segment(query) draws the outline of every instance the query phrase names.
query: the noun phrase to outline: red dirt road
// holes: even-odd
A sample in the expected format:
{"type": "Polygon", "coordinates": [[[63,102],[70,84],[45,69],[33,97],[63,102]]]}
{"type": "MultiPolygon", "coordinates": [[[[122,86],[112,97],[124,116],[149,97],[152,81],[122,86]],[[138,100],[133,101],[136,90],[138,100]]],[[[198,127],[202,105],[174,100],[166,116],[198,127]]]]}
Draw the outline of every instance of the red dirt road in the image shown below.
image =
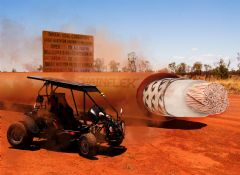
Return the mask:
{"type": "Polygon", "coordinates": [[[240,96],[230,96],[230,106],[225,114],[214,116],[195,121],[174,121],[163,124],[151,124],[151,127],[147,126],[128,126],[126,138],[123,144],[126,148],[113,149],[109,149],[102,147],[95,160],[91,160],[81,157],[75,152],[59,152],[48,150],[43,147],[35,150],[19,150],[10,148],[6,138],[6,129],[13,121],[21,119],[23,114],[14,112],[4,111],[0,111],[1,120],[0,130],[1,128],[1,142],[0,175],[29,174],[53,175],[78,174],[90,174],[94,175],[99,174],[167,174],[220,174],[239,174],[240,168],[240,96]]]}

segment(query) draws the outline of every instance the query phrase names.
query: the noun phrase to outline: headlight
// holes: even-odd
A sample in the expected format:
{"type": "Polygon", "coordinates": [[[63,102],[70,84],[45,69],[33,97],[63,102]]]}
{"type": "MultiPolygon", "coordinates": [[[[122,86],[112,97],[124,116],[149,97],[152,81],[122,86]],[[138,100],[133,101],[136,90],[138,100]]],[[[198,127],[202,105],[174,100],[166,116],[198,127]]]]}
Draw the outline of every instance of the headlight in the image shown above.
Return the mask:
{"type": "Polygon", "coordinates": [[[125,124],[126,123],[122,122],[122,130],[124,134],[125,132],[125,124]]]}
{"type": "Polygon", "coordinates": [[[110,125],[109,130],[112,134],[113,130],[113,129],[110,125]]]}
{"type": "Polygon", "coordinates": [[[103,112],[99,112],[99,116],[100,118],[104,116],[104,113],[103,112]]]}

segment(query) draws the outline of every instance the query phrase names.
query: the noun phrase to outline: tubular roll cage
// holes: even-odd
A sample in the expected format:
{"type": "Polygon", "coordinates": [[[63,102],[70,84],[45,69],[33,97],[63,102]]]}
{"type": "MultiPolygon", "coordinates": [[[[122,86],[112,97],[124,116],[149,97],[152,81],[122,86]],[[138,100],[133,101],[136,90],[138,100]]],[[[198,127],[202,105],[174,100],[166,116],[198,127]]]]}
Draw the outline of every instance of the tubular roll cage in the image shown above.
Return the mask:
{"type": "MultiPolygon", "coordinates": [[[[90,95],[88,92],[96,92],[100,94],[105,100],[107,103],[117,115],[117,119],[119,119],[118,111],[115,109],[107,99],[104,93],[103,93],[94,85],[80,83],[72,81],[70,81],[59,79],[52,78],[48,77],[32,76],[28,76],[27,78],[37,80],[44,81],[44,82],[43,86],[39,89],[38,94],[39,96],[40,94],[40,93],[45,87],[45,95],[41,95],[41,96],[45,96],[49,100],[50,95],[56,91],[59,87],[67,89],[70,89],[72,97],[74,104],[75,109],[78,117],[79,116],[80,116],[78,111],[76,101],[74,96],[73,91],[74,90],[78,91],[83,92],[83,111],[85,116],[86,110],[86,94],[94,104],[100,108],[100,107],[96,102],[90,95]],[[49,91],[49,85],[50,87],[50,94],[49,91]]],[[[85,119],[84,117],[84,122],[86,122],[85,119]]]]}

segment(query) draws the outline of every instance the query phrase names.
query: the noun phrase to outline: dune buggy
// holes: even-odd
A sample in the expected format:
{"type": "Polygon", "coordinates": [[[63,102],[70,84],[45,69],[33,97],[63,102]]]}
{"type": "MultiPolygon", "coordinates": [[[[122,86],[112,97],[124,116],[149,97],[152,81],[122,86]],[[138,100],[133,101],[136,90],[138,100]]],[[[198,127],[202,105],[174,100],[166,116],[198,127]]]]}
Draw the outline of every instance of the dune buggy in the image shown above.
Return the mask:
{"type": "Polygon", "coordinates": [[[81,156],[90,157],[97,155],[97,148],[100,143],[105,142],[112,146],[120,146],[123,140],[125,133],[125,122],[121,119],[122,113],[122,108],[119,115],[117,110],[109,103],[104,94],[94,85],[86,84],[70,81],[45,77],[29,76],[26,78],[43,81],[44,83],[38,92],[35,104],[32,111],[28,112],[24,120],[10,125],[7,132],[7,138],[9,143],[16,148],[25,149],[32,145],[33,138],[42,138],[50,141],[57,145],[61,148],[65,148],[73,143],[77,143],[81,156]],[[116,117],[112,117],[112,115],[106,113],[105,109],[101,106],[97,104],[93,97],[89,94],[96,93],[103,97],[111,109],[115,113],[116,117]],[[58,88],[62,89],[62,88],[70,90],[71,95],[75,109],[75,115],[73,109],[68,103],[66,99],[65,93],[56,92],[58,88]],[[83,106],[82,109],[84,111],[79,111],[74,96],[74,91],[82,93],[83,100],[82,101],[83,106]],[[92,106],[86,112],[86,99],[90,99],[90,100],[92,106]]]}

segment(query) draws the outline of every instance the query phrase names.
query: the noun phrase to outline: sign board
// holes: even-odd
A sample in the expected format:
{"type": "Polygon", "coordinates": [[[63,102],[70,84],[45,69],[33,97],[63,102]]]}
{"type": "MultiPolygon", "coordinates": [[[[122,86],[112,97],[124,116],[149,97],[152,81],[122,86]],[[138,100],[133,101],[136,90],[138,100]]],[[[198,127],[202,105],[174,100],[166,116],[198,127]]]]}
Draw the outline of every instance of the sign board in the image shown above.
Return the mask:
{"type": "Polygon", "coordinates": [[[47,31],[43,31],[42,35],[43,49],[43,71],[46,72],[90,72],[93,68],[93,60],[94,46],[93,36],[87,35],[74,34],[58,32],[47,31]]]}

